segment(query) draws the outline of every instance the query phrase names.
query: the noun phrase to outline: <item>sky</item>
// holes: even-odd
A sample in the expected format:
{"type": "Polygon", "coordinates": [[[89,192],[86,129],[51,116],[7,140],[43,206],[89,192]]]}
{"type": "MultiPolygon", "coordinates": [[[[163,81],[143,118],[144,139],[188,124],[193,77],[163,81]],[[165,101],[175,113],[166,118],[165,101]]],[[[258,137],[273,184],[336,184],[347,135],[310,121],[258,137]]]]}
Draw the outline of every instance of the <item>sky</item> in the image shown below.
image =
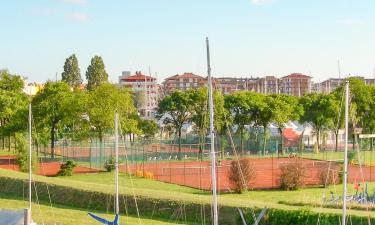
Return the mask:
{"type": "Polygon", "coordinates": [[[243,77],[273,75],[279,77],[298,72],[313,76],[316,81],[322,81],[330,77],[338,77],[338,62],[340,60],[341,76],[356,75],[374,78],[375,56],[375,1],[371,0],[0,0],[0,69],[8,69],[10,73],[22,75],[31,81],[42,82],[49,80],[60,79],[65,59],[74,53],[78,58],[82,78],[85,79],[86,70],[93,56],[99,55],[103,58],[110,81],[116,82],[122,71],[140,71],[157,77],[159,82],[172,75],[190,72],[206,76],[206,64],[205,38],[209,36],[211,52],[211,68],[214,76],[243,77]]]}

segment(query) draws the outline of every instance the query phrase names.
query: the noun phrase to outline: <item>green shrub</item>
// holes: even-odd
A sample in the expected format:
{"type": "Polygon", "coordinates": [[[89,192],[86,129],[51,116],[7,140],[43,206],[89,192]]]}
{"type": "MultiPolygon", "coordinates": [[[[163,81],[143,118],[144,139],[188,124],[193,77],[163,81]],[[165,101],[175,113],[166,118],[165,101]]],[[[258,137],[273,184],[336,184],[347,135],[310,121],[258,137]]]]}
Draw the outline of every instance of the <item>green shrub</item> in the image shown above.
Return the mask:
{"type": "Polygon", "coordinates": [[[105,161],[104,165],[104,169],[105,168],[107,172],[110,172],[114,170],[115,168],[115,158],[113,157],[105,161]]]}
{"type": "Polygon", "coordinates": [[[282,190],[296,190],[303,186],[304,184],[304,179],[306,175],[306,169],[304,165],[300,162],[296,160],[296,161],[283,166],[281,168],[280,186],[282,190]]]}
{"type": "MultiPolygon", "coordinates": [[[[278,224],[287,225],[314,225],[318,224],[323,225],[336,225],[340,223],[341,214],[319,213],[313,212],[308,208],[301,208],[303,209],[295,210],[269,209],[265,215],[260,222],[259,225],[274,225],[278,224]]],[[[363,217],[355,216],[351,215],[350,218],[351,224],[365,225],[369,224],[367,218],[363,217]]],[[[254,218],[251,210],[245,210],[244,212],[246,216],[245,217],[247,224],[254,224],[254,218]]],[[[237,225],[243,225],[241,218],[237,215],[237,225]]],[[[255,213],[259,215],[260,209],[255,209],[255,213]]],[[[374,218],[370,219],[371,224],[375,222],[374,218]]]]}
{"type": "Polygon", "coordinates": [[[77,165],[76,164],[73,160],[67,160],[65,163],[60,166],[60,169],[57,175],[58,176],[72,176],[73,170],[77,165]]]}
{"type": "MultiPolygon", "coordinates": [[[[24,135],[19,133],[16,133],[15,135],[16,151],[16,163],[19,167],[19,170],[22,172],[28,172],[29,170],[29,163],[28,146],[24,135]]],[[[37,165],[37,158],[34,152],[32,155],[32,171],[36,171],[37,165]]]]}

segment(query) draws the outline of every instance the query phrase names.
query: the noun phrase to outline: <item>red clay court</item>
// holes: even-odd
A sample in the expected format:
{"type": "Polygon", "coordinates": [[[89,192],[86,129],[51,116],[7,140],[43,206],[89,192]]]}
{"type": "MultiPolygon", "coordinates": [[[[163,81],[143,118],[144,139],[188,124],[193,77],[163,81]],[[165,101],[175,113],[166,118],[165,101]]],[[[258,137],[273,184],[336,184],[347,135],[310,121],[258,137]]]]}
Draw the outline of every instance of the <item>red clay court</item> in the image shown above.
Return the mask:
{"type": "MultiPolygon", "coordinates": [[[[37,172],[38,175],[50,176],[54,176],[59,172],[61,163],[57,162],[44,162],[42,163],[38,163],[38,167],[37,172]]],[[[13,156],[0,156],[0,168],[18,171],[19,167],[15,164],[15,157],[13,156]]],[[[74,168],[73,173],[77,174],[82,173],[96,173],[100,170],[87,168],[87,167],[78,166],[74,168]]]]}
{"type": "MultiPolygon", "coordinates": [[[[148,172],[153,174],[154,179],[168,183],[172,183],[205,190],[211,190],[210,162],[206,162],[153,162],[149,162],[129,165],[127,170],[125,165],[121,166],[120,170],[124,172],[130,172],[134,174],[138,171],[144,174],[148,172]]],[[[305,165],[307,173],[304,181],[305,185],[317,185],[321,184],[319,176],[320,171],[327,168],[329,162],[325,161],[313,160],[297,158],[251,158],[249,159],[256,171],[256,179],[248,184],[252,189],[265,189],[278,188],[280,185],[281,166],[294,161],[298,160],[305,165]]],[[[228,177],[231,161],[225,160],[217,164],[217,180],[218,190],[223,191],[232,190],[228,177]]],[[[349,176],[348,181],[352,183],[356,182],[361,182],[362,178],[359,166],[351,166],[349,168],[349,176]]],[[[375,167],[363,166],[364,181],[375,181],[375,167]]],[[[332,162],[331,169],[338,169],[338,163],[332,162]]]]}

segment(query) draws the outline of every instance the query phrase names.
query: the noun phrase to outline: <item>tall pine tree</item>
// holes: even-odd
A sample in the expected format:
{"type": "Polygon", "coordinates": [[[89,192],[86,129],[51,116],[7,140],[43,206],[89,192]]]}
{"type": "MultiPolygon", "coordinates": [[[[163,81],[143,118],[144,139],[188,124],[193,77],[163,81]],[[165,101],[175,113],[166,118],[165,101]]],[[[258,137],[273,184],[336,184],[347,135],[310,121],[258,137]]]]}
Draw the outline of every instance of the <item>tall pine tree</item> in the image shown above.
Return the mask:
{"type": "Polygon", "coordinates": [[[62,74],[62,80],[68,84],[70,86],[75,88],[79,86],[82,82],[80,71],[78,64],[78,61],[75,55],[75,53],[68,58],[66,60],[64,66],[64,70],[62,74]]]}
{"type": "Polygon", "coordinates": [[[88,67],[86,73],[86,77],[88,82],[87,87],[88,90],[92,90],[96,87],[103,83],[108,82],[108,75],[106,71],[105,70],[105,66],[103,60],[100,56],[95,56],[91,59],[91,63],[88,67]]]}

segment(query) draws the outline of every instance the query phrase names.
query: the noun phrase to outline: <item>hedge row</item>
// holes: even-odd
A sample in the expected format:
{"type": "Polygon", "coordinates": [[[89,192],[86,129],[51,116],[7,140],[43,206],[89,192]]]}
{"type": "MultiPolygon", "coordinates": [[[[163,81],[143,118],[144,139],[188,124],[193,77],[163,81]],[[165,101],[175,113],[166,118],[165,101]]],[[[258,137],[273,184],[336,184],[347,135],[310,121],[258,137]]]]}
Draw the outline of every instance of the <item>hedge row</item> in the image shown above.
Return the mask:
{"type": "MultiPolygon", "coordinates": [[[[211,207],[209,204],[204,204],[174,201],[170,200],[154,199],[137,196],[137,204],[141,218],[156,218],[176,222],[187,222],[190,224],[197,224],[210,223],[211,207]]],[[[95,211],[96,210],[110,212],[114,212],[114,195],[101,192],[90,191],[51,184],[46,185],[44,182],[35,182],[35,187],[37,191],[39,201],[49,202],[49,192],[52,203],[73,207],[95,211]]],[[[3,193],[26,197],[27,193],[27,181],[13,178],[0,177],[0,191],[3,193]]],[[[119,195],[120,211],[127,215],[137,216],[137,210],[133,196],[127,195],[119,195]]],[[[235,218],[233,215],[235,209],[230,207],[220,207],[221,219],[227,224],[235,224],[235,218]]],[[[33,199],[36,199],[36,192],[33,190],[33,199]]]]}
{"type": "MultiPolygon", "coordinates": [[[[137,197],[137,202],[141,217],[159,219],[190,224],[210,224],[211,208],[209,204],[192,203],[158,199],[159,200],[143,197],[137,197]]],[[[37,191],[39,201],[49,202],[48,191],[51,197],[52,203],[84,209],[88,211],[92,211],[96,210],[101,211],[113,212],[114,202],[114,196],[106,193],[77,189],[69,187],[43,183],[44,182],[35,182],[35,187],[37,191]]],[[[340,216],[336,214],[320,214],[305,210],[290,211],[277,209],[270,209],[265,216],[259,225],[316,225],[319,217],[321,225],[339,224],[339,220],[340,216]]],[[[27,181],[14,178],[0,177],[0,191],[3,193],[26,197],[27,189],[27,181]]],[[[236,207],[220,206],[220,224],[243,224],[236,207]]],[[[137,212],[133,196],[125,195],[120,195],[120,211],[127,215],[136,216],[137,212]]],[[[352,224],[367,224],[367,218],[354,216],[351,216],[352,224]]],[[[253,224],[252,209],[245,209],[247,224],[253,224]]],[[[375,218],[370,221],[375,224],[375,218]]],[[[259,208],[254,210],[259,213],[259,208]]],[[[36,198],[34,190],[34,199],[36,198]]]]}
{"type": "MultiPolygon", "coordinates": [[[[308,209],[303,208],[299,210],[291,210],[289,211],[277,209],[269,209],[263,218],[258,225],[318,225],[316,224],[325,225],[334,225],[341,224],[341,215],[339,214],[320,213],[313,212],[308,209]]],[[[371,218],[355,216],[351,215],[347,217],[347,224],[363,225],[374,224],[375,222],[375,218],[371,218]]],[[[244,211],[246,216],[246,220],[247,224],[254,224],[254,214],[258,215],[261,209],[250,210],[252,209],[248,209],[244,211]]],[[[237,218],[237,224],[243,224],[241,218],[237,218]]]]}

